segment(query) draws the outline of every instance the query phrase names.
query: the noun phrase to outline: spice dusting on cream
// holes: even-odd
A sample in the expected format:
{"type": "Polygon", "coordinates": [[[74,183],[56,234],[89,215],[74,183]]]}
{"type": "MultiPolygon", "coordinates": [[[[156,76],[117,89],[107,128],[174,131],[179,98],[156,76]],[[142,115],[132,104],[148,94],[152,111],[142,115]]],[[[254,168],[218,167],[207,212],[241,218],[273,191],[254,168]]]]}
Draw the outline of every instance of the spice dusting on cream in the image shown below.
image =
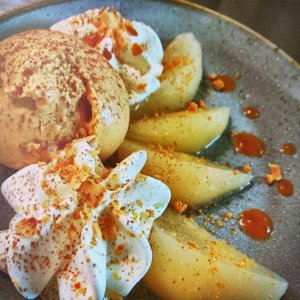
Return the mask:
{"type": "Polygon", "coordinates": [[[124,18],[113,8],[102,8],[100,9],[91,9],[82,14],[76,15],[52,25],[51,30],[58,31],[76,36],[83,40],[84,42],[97,49],[101,55],[105,57],[113,68],[119,72],[124,82],[129,94],[129,102],[132,106],[144,100],[161,86],[158,77],[162,74],[163,68],[162,64],[163,52],[162,45],[158,36],[154,30],[149,26],[137,21],[131,21],[124,18]]]}
{"type": "Polygon", "coordinates": [[[103,299],[107,290],[126,296],[132,288],[146,273],[150,265],[152,256],[150,247],[147,239],[154,220],[162,214],[170,199],[170,192],[167,186],[155,179],[139,174],[146,161],[146,153],[142,151],[134,153],[111,170],[105,168],[98,158],[97,154],[89,144],[87,138],[74,141],[55,155],[49,164],[39,164],[31,165],[19,171],[5,181],[2,186],[2,193],[16,212],[8,230],[0,232],[0,268],[4,271],[8,272],[16,288],[25,298],[32,299],[43,293],[45,295],[59,292],[60,299],[103,299]]]}

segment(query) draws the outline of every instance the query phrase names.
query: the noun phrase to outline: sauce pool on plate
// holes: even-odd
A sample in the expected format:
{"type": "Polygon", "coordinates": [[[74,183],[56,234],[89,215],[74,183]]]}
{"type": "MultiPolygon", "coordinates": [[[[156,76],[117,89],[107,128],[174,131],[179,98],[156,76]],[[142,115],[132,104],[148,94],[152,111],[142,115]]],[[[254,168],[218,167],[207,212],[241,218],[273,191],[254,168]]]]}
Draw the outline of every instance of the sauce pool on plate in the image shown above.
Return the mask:
{"type": "Polygon", "coordinates": [[[258,109],[253,106],[247,106],[244,110],[243,112],[244,116],[245,116],[250,119],[257,119],[260,115],[260,113],[258,109]]]}
{"type": "Polygon", "coordinates": [[[281,148],[281,152],[286,155],[294,155],[296,152],[296,148],[294,144],[290,143],[287,143],[283,144],[281,148]]]}
{"type": "Polygon", "coordinates": [[[236,86],[234,79],[227,75],[218,75],[214,73],[212,73],[209,77],[209,79],[212,83],[214,90],[221,92],[231,92],[235,90],[236,86]]]}
{"type": "Polygon", "coordinates": [[[293,185],[290,180],[286,179],[281,179],[276,185],[276,187],[279,193],[284,196],[287,197],[289,197],[293,195],[293,185]]]}
{"type": "Polygon", "coordinates": [[[256,136],[250,133],[245,132],[241,132],[239,133],[234,133],[232,137],[234,146],[236,152],[252,157],[260,157],[264,154],[265,154],[266,150],[264,142],[259,138],[256,136]]]}
{"type": "Polygon", "coordinates": [[[242,232],[249,236],[250,237],[255,240],[264,240],[270,238],[271,235],[273,231],[273,224],[272,220],[265,212],[261,210],[256,208],[252,208],[244,211],[238,216],[238,220],[241,227],[242,232]]]}

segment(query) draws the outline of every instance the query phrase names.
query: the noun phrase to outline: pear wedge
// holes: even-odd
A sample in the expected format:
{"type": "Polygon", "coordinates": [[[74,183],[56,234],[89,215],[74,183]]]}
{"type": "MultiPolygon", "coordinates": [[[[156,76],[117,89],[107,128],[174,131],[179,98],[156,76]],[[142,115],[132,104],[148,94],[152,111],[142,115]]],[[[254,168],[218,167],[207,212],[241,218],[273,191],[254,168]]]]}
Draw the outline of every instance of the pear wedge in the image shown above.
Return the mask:
{"type": "Polygon", "coordinates": [[[228,123],[229,117],[229,109],[225,107],[219,107],[221,108],[203,109],[198,109],[195,111],[185,111],[163,114],[155,118],[155,116],[133,121],[131,121],[127,134],[127,138],[148,144],[159,144],[165,147],[173,147],[176,151],[193,154],[194,153],[210,143],[222,134],[228,123]]]}
{"type": "Polygon", "coordinates": [[[126,139],[121,145],[118,151],[119,159],[122,159],[132,153],[142,149],[146,151],[148,159],[142,171],[145,174],[161,180],[168,185],[171,190],[172,196],[171,201],[181,201],[192,207],[207,204],[219,197],[232,192],[239,190],[249,184],[252,178],[251,174],[242,173],[209,161],[191,155],[175,152],[171,152],[161,148],[140,143],[126,139]]]}
{"type": "Polygon", "coordinates": [[[160,78],[161,82],[160,88],[155,92],[144,102],[136,106],[131,107],[131,118],[136,119],[146,115],[151,115],[157,112],[172,112],[180,110],[186,107],[187,103],[194,98],[199,87],[202,76],[202,50],[199,42],[192,33],[184,33],[179,35],[165,48],[163,61],[164,69],[163,73],[160,78]]]}
{"type": "Polygon", "coordinates": [[[224,241],[216,239],[191,219],[167,209],[163,216],[155,221],[150,239],[153,255],[151,267],[144,279],[145,283],[163,300],[210,300],[214,299],[231,300],[278,300],[286,291],[288,284],[284,279],[249,258],[224,241]]]}

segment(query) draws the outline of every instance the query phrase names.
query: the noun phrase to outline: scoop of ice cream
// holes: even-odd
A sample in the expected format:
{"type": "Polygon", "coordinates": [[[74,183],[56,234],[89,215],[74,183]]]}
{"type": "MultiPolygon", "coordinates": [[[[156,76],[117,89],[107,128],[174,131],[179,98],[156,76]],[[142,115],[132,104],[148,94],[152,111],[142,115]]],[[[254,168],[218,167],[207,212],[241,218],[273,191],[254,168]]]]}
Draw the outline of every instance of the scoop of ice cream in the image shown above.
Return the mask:
{"type": "Polygon", "coordinates": [[[55,24],[51,27],[51,30],[59,31],[77,36],[91,46],[97,49],[120,74],[124,81],[129,94],[129,99],[131,106],[142,101],[159,88],[160,84],[158,77],[162,74],[163,67],[161,63],[163,56],[163,48],[159,38],[155,31],[150,27],[140,22],[127,20],[113,9],[102,8],[89,10],[82,14],[70,17],[55,24]]]}
{"type": "Polygon", "coordinates": [[[37,164],[28,166],[13,175],[4,182],[1,189],[4,196],[16,212],[7,231],[0,232],[0,268],[8,272],[14,285],[23,296],[29,299],[37,297],[49,283],[48,290],[51,294],[57,283],[60,299],[103,299],[107,291],[126,296],[132,288],[146,273],[150,265],[152,256],[150,246],[147,239],[154,220],[164,211],[170,199],[170,192],[167,186],[158,180],[139,174],[146,161],[146,153],[142,151],[134,153],[111,170],[104,168],[94,150],[85,139],[74,141],[57,154],[49,164],[37,164]]]}
{"type": "Polygon", "coordinates": [[[0,42],[0,131],[0,162],[13,168],[18,169],[26,165],[40,161],[47,161],[49,157],[49,152],[60,148],[76,137],[95,135],[95,145],[101,149],[100,155],[101,159],[105,159],[114,152],[122,141],[128,128],[129,114],[128,95],[122,80],[116,71],[99,55],[98,51],[90,47],[75,37],[61,33],[48,30],[33,30],[12,36],[0,42]]]}

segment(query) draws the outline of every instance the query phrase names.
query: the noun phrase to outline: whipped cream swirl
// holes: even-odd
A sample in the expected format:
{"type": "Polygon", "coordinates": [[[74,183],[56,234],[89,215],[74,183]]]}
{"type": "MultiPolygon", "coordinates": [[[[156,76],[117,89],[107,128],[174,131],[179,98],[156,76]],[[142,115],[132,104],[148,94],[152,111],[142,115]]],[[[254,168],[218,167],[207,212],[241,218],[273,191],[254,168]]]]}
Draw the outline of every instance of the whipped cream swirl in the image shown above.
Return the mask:
{"type": "Polygon", "coordinates": [[[112,8],[102,8],[100,9],[91,9],[82,14],[72,16],[53,25],[50,29],[68,34],[75,35],[96,49],[106,58],[113,68],[117,70],[123,79],[129,94],[129,102],[131,106],[144,100],[161,86],[158,78],[163,71],[163,67],[161,63],[163,56],[163,48],[159,38],[155,31],[150,27],[140,22],[127,20],[112,8]]]}
{"type": "Polygon", "coordinates": [[[116,293],[123,296],[127,295],[133,287],[146,273],[151,263],[152,253],[147,239],[154,220],[162,214],[170,199],[170,192],[167,186],[158,180],[139,174],[146,161],[146,153],[142,151],[134,153],[111,170],[104,168],[97,155],[86,139],[74,141],[57,154],[49,164],[37,164],[28,166],[14,174],[4,182],[1,189],[4,196],[17,213],[10,222],[9,230],[0,232],[0,268],[8,273],[17,289],[25,298],[32,299],[38,296],[45,288],[46,299],[53,298],[58,289],[60,299],[102,299],[110,293],[116,293]]]}

